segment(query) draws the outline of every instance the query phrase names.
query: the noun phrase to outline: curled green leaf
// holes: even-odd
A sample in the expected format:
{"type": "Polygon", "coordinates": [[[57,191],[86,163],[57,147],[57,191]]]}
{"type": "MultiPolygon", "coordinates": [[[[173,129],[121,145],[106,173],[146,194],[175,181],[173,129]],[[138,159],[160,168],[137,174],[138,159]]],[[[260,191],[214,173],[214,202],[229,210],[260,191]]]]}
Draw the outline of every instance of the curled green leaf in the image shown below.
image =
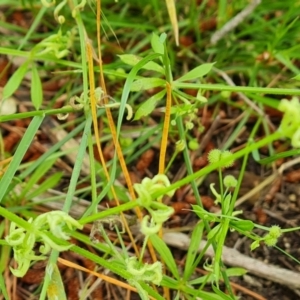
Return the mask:
{"type": "Polygon", "coordinates": [[[141,229],[140,229],[142,233],[146,236],[150,236],[154,234],[158,233],[162,226],[162,223],[155,223],[152,219],[150,223],[149,221],[150,217],[147,215],[142,219],[141,224],[141,229]]]}

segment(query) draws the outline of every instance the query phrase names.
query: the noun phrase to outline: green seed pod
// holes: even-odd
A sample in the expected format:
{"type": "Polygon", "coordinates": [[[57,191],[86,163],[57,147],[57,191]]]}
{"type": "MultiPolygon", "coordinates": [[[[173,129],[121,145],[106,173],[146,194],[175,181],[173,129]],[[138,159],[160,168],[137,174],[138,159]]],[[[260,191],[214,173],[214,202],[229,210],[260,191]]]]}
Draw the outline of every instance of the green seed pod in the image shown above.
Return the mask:
{"type": "Polygon", "coordinates": [[[236,178],[232,175],[228,175],[226,176],[225,176],[223,181],[226,188],[235,188],[237,184],[237,182],[236,178]]]}
{"type": "Polygon", "coordinates": [[[271,227],[268,235],[273,238],[274,238],[278,239],[282,234],[281,228],[277,225],[275,225],[271,227]]]}

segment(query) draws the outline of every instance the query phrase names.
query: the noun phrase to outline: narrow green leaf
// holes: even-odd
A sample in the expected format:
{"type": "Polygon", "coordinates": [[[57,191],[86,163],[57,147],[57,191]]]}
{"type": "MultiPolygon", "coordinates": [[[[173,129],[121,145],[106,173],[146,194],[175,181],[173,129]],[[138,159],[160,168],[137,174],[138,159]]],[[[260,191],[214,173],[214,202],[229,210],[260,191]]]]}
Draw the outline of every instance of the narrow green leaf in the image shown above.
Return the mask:
{"type": "Polygon", "coordinates": [[[251,251],[252,251],[259,247],[260,246],[260,242],[262,241],[259,240],[255,240],[257,241],[252,242],[250,247],[251,251]]]}
{"type": "Polygon", "coordinates": [[[219,224],[212,229],[211,230],[208,234],[207,236],[207,240],[210,240],[214,238],[218,233],[221,229],[221,224],[219,224]]]}
{"type": "Polygon", "coordinates": [[[11,96],[18,88],[27,71],[28,65],[28,61],[27,61],[19,67],[10,78],[7,83],[3,89],[3,91],[2,98],[5,99],[11,96]]]}
{"type": "Polygon", "coordinates": [[[193,210],[196,215],[201,219],[204,219],[209,222],[214,222],[218,219],[217,218],[216,216],[209,213],[204,209],[198,205],[192,205],[193,210]]]}
{"type": "MultiPolygon", "coordinates": [[[[117,124],[117,137],[119,137],[121,126],[123,123],[123,117],[125,112],[126,106],[127,101],[130,93],[132,83],[136,78],[136,76],[139,70],[146,64],[150,61],[152,61],[160,57],[160,55],[155,53],[144,58],[134,66],[127,76],[126,81],[124,85],[120,103],[119,114],[117,124]]],[[[116,159],[114,159],[115,163],[116,159]]],[[[114,173],[113,171],[112,174],[114,173]]]]}
{"type": "Polygon", "coordinates": [[[187,281],[193,273],[196,267],[194,264],[195,258],[196,257],[202,236],[204,227],[204,222],[199,222],[195,227],[192,234],[191,239],[190,246],[189,246],[186,260],[184,272],[183,277],[185,281],[187,281]]]}
{"type": "Polygon", "coordinates": [[[290,70],[295,74],[296,74],[296,78],[299,75],[300,71],[298,67],[292,61],[290,57],[286,54],[280,51],[275,55],[275,56],[277,60],[283,64],[284,66],[290,70]]]}
{"type": "Polygon", "coordinates": [[[149,239],[153,245],[154,247],[161,257],[161,258],[165,263],[169,269],[170,271],[176,279],[179,279],[179,274],[176,263],[172,254],[170,250],[166,244],[159,236],[155,234],[156,235],[151,235],[149,239]]]}
{"type": "Polygon", "coordinates": [[[252,221],[248,220],[230,220],[230,226],[237,230],[238,231],[251,231],[254,227],[254,223],[252,221]]]}
{"type": "Polygon", "coordinates": [[[63,300],[67,300],[63,282],[61,276],[60,272],[56,264],[52,264],[53,268],[51,276],[51,279],[47,289],[47,295],[49,300],[56,300],[58,299],[63,300]]]}
{"type": "Polygon", "coordinates": [[[218,299],[227,300],[232,300],[233,298],[223,292],[218,288],[216,286],[212,285],[213,291],[215,292],[216,296],[217,296],[221,297],[218,299]]]}
{"type": "Polygon", "coordinates": [[[9,300],[9,298],[6,287],[5,282],[3,275],[3,273],[0,273],[0,293],[3,297],[4,295],[5,300],[9,300]]]}
{"type": "Polygon", "coordinates": [[[267,164],[272,163],[272,162],[282,158],[295,156],[300,154],[300,150],[299,149],[295,149],[293,150],[286,151],[284,152],[278,153],[269,157],[267,157],[258,161],[259,163],[264,165],[267,164]]]}
{"type": "Polygon", "coordinates": [[[82,136],[79,149],[78,149],[76,161],[74,165],[72,174],[69,185],[68,190],[63,209],[63,211],[68,212],[71,207],[73,200],[74,194],[76,190],[78,179],[81,173],[84,156],[85,155],[88,143],[88,138],[91,133],[91,129],[92,119],[91,112],[89,112],[86,116],[86,122],[82,136]]]}
{"type": "Polygon", "coordinates": [[[141,59],[142,58],[138,56],[133,54],[121,54],[123,55],[118,55],[118,56],[121,60],[124,63],[128,65],[133,66],[137,64],[141,59]]]}
{"type": "Polygon", "coordinates": [[[30,178],[26,184],[26,185],[22,191],[20,198],[25,197],[28,192],[32,190],[34,185],[39,181],[48,170],[52,167],[56,160],[56,158],[51,158],[40,165],[30,177],[30,178]]]}
{"type": "Polygon", "coordinates": [[[167,35],[164,31],[159,37],[160,42],[163,44],[165,43],[167,36],[167,35]]]}
{"type": "Polygon", "coordinates": [[[152,113],[153,109],[154,110],[157,103],[159,101],[165,96],[166,92],[166,90],[163,90],[156,94],[151,97],[143,103],[140,105],[135,114],[134,120],[139,120],[141,117],[146,116],[152,113]]]}
{"type": "Polygon", "coordinates": [[[228,214],[229,212],[231,200],[231,195],[229,192],[229,195],[228,193],[223,201],[222,206],[222,210],[224,214],[228,214]]]}
{"type": "Polygon", "coordinates": [[[24,155],[28,149],[30,145],[44,118],[44,116],[35,116],[32,120],[25,133],[15,153],[11,162],[10,163],[8,168],[1,179],[0,184],[0,202],[1,202],[19,166],[21,162],[24,155]]]}
{"type": "Polygon", "coordinates": [[[247,272],[247,270],[243,268],[240,268],[236,267],[234,268],[230,268],[226,269],[226,273],[228,277],[239,276],[245,275],[247,272]]]}
{"type": "MultiPolygon", "coordinates": [[[[251,153],[254,160],[257,162],[260,160],[260,154],[258,150],[259,149],[254,149],[251,153]]],[[[249,143],[250,145],[255,143],[253,139],[249,139],[249,143]]]]}
{"type": "MultiPolygon", "coordinates": [[[[123,62],[131,66],[135,66],[142,58],[138,56],[131,54],[125,54],[123,55],[118,55],[122,61],[123,62]]],[[[146,70],[158,72],[162,74],[166,73],[165,72],[163,67],[156,63],[152,61],[150,61],[143,66],[142,69],[146,69],[146,70]]]]}
{"type": "Polygon", "coordinates": [[[43,92],[41,80],[37,69],[33,62],[32,67],[32,73],[31,92],[31,100],[36,110],[39,110],[43,100],[43,92]]]}
{"type": "MultiPolygon", "coordinates": [[[[8,262],[9,262],[12,255],[12,250],[11,246],[5,245],[1,245],[0,250],[0,274],[1,274],[6,270],[8,262]]],[[[0,226],[0,236],[5,236],[7,233],[7,225],[5,221],[6,219],[6,217],[1,221],[0,226]]],[[[0,291],[1,291],[1,287],[0,286],[0,291]]],[[[1,295],[1,292],[0,293],[1,295]]]]}
{"type": "MultiPolygon", "coordinates": [[[[218,295],[215,294],[217,293],[202,291],[204,290],[198,290],[196,295],[198,295],[196,296],[201,298],[199,299],[206,300],[224,300],[224,298],[223,298],[218,295]]],[[[193,299],[195,299],[194,297],[193,299]]]]}
{"type": "Polygon", "coordinates": [[[164,52],[164,37],[163,35],[161,39],[157,34],[153,33],[152,36],[151,40],[151,44],[152,48],[155,53],[162,54],[163,56],[164,52]]]}
{"type": "Polygon", "coordinates": [[[291,79],[297,80],[300,80],[300,74],[297,75],[291,79]]]}
{"type": "Polygon", "coordinates": [[[26,170],[22,171],[22,173],[17,177],[21,180],[23,180],[33,172],[37,168],[42,164],[60,149],[65,143],[78,134],[82,131],[85,125],[85,121],[81,123],[73,130],[60,140],[53,146],[49,149],[40,157],[29,166],[26,170]]]}
{"type": "Polygon", "coordinates": [[[32,192],[27,194],[26,197],[27,199],[31,199],[40,195],[47,191],[49,189],[53,188],[59,182],[62,177],[63,173],[61,172],[57,172],[48,178],[41,184],[32,192]]]}
{"type": "MultiPolygon", "coordinates": [[[[213,282],[214,278],[213,274],[211,273],[206,275],[195,279],[188,282],[191,285],[198,285],[204,283],[209,283],[213,282]]],[[[242,268],[230,268],[225,270],[226,274],[229,277],[237,276],[241,276],[247,273],[247,270],[246,270],[242,268]]]]}
{"type": "Polygon", "coordinates": [[[143,78],[135,80],[131,86],[131,91],[138,91],[145,90],[158,87],[163,87],[165,84],[165,80],[158,78],[143,78]]]}
{"type": "Polygon", "coordinates": [[[214,277],[212,273],[210,273],[208,274],[195,279],[188,282],[191,285],[196,285],[201,284],[205,282],[206,283],[211,283],[214,279],[214,277]]]}
{"type": "Polygon", "coordinates": [[[203,64],[193,69],[181,77],[176,80],[177,81],[186,81],[191,80],[202,77],[206,75],[210,72],[212,68],[215,63],[205,63],[207,64],[203,64]]]}

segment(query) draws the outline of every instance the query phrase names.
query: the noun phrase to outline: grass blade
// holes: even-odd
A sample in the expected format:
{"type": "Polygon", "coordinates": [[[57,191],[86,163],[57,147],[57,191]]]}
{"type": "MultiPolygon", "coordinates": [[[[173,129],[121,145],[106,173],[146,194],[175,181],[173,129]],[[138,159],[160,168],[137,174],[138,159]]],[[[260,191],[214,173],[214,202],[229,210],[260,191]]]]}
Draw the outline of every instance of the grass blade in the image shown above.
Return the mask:
{"type": "Polygon", "coordinates": [[[192,234],[191,239],[190,247],[189,247],[186,260],[184,272],[183,276],[184,280],[188,281],[189,278],[195,270],[196,266],[194,263],[202,236],[204,227],[204,223],[203,222],[199,222],[195,227],[192,234]]]}
{"type": "Polygon", "coordinates": [[[9,300],[9,298],[6,288],[5,281],[3,275],[3,273],[0,273],[0,290],[3,297],[4,295],[5,300],[9,300]]]}
{"type": "Polygon", "coordinates": [[[36,110],[39,110],[43,100],[43,92],[41,80],[37,69],[33,63],[32,66],[32,73],[31,92],[31,100],[36,110]]]}
{"type": "Polygon", "coordinates": [[[72,204],[72,200],[75,192],[78,179],[81,171],[81,167],[83,162],[83,158],[86,152],[88,137],[91,132],[92,118],[90,112],[87,116],[87,118],[82,138],[78,152],[76,162],[73,169],[72,175],[69,186],[65,204],[64,206],[64,210],[65,212],[69,211],[70,208],[72,204]]]}
{"type": "Polygon", "coordinates": [[[32,191],[33,187],[44,175],[48,170],[52,167],[56,160],[56,158],[52,158],[52,159],[46,161],[37,168],[35,172],[31,175],[29,180],[28,181],[21,194],[20,197],[21,198],[25,197],[26,194],[30,191],[32,191]]]}
{"type": "Polygon", "coordinates": [[[7,99],[9,97],[16,91],[25,75],[27,71],[28,67],[28,61],[27,61],[18,68],[13,74],[3,89],[3,93],[2,97],[3,99],[7,99]]]}
{"type": "Polygon", "coordinates": [[[49,300],[57,300],[55,299],[65,300],[67,299],[63,282],[58,268],[56,264],[53,264],[53,271],[51,275],[51,279],[47,289],[47,295],[49,300]]]}
{"type": "Polygon", "coordinates": [[[157,93],[141,104],[137,110],[135,114],[134,120],[139,120],[141,117],[146,116],[147,116],[152,113],[153,109],[154,110],[157,103],[159,101],[165,96],[166,92],[165,90],[164,90],[157,93]]]}
{"type": "Polygon", "coordinates": [[[179,279],[179,274],[176,263],[171,252],[169,248],[161,238],[157,235],[151,235],[149,239],[154,247],[157,251],[161,257],[162,261],[164,261],[175,278],[179,279]]]}
{"type": "Polygon", "coordinates": [[[206,75],[210,72],[212,68],[215,63],[205,63],[207,64],[203,64],[193,69],[178,79],[176,80],[179,81],[186,81],[191,80],[202,77],[206,75]]]}
{"type": "Polygon", "coordinates": [[[37,116],[32,119],[32,120],[21,141],[7,170],[3,176],[0,182],[0,202],[1,202],[19,166],[34,137],[40,126],[44,118],[44,116],[37,116]]]}

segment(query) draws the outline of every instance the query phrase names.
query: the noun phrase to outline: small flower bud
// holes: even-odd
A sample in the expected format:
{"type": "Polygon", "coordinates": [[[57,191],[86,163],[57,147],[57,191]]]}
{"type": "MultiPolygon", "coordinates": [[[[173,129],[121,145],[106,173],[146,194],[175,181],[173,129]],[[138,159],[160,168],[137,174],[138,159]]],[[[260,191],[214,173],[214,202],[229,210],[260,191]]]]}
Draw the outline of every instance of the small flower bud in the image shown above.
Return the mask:
{"type": "Polygon", "coordinates": [[[177,152],[181,152],[185,149],[186,145],[184,140],[180,140],[176,142],[176,150],[177,152]]]}
{"type": "Polygon", "coordinates": [[[196,139],[192,139],[194,140],[189,141],[188,145],[190,150],[197,150],[199,148],[199,144],[197,140],[196,139]]]}
{"type": "Polygon", "coordinates": [[[274,238],[268,235],[264,240],[265,244],[270,247],[271,247],[275,246],[278,240],[277,238],[274,238]]]}
{"type": "Polygon", "coordinates": [[[225,175],[224,181],[223,179],[224,185],[227,188],[235,188],[237,184],[237,181],[235,177],[231,175],[227,175],[226,177],[225,175]]]}
{"type": "Polygon", "coordinates": [[[170,121],[172,122],[170,122],[172,126],[175,126],[176,124],[176,120],[174,119],[172,120],[170,121]]]}
{"type": "Polygon", "coordinates": [[[192,122],[188,121],[187,123],[186,121],[186,129],[189,130],[193,129],[194,125],[192,122]]]}
{"type": "MultiPolygon", "coordinates": [[[[229,150],[223,151],[222,151],[218,149],[212,149],[208,154],[208,161],[212,164],[217,162],[222,161],[226,159],[227,160],[232,154],[229,150]]],[[[227,168],[233,165],[234,161],[235,160],[228,160],[224,165],[225,168],[227,168]]]]}
{"type": "Polygon", "coordinates": [[[271,227],[268,235],[274,238],[277,238],[278,239],[282,234],[281,228],[277,225],[275,225],[271,227]]]}
{"type": "Polygon", "coordinates": [[[211,163],[212,164],[217,162],[220,161],[221,157],[221,152],[222,154],[221,150],[217,149],[215,149],[211,150],[208,154],[208,159],[209,163],[211,163]]]}
{"type": "MultiPolygon", "coordinates": [[[[227,150],[223,152],[222,152],[221,156],[221,160],[227,159],[228,158],[232,156],[232,155],[231,151],[227,150]]],[[[231,167],[233,165],[234,161],[235,160],[230,160],[223,166],[226,168],[231,167]]]]}

